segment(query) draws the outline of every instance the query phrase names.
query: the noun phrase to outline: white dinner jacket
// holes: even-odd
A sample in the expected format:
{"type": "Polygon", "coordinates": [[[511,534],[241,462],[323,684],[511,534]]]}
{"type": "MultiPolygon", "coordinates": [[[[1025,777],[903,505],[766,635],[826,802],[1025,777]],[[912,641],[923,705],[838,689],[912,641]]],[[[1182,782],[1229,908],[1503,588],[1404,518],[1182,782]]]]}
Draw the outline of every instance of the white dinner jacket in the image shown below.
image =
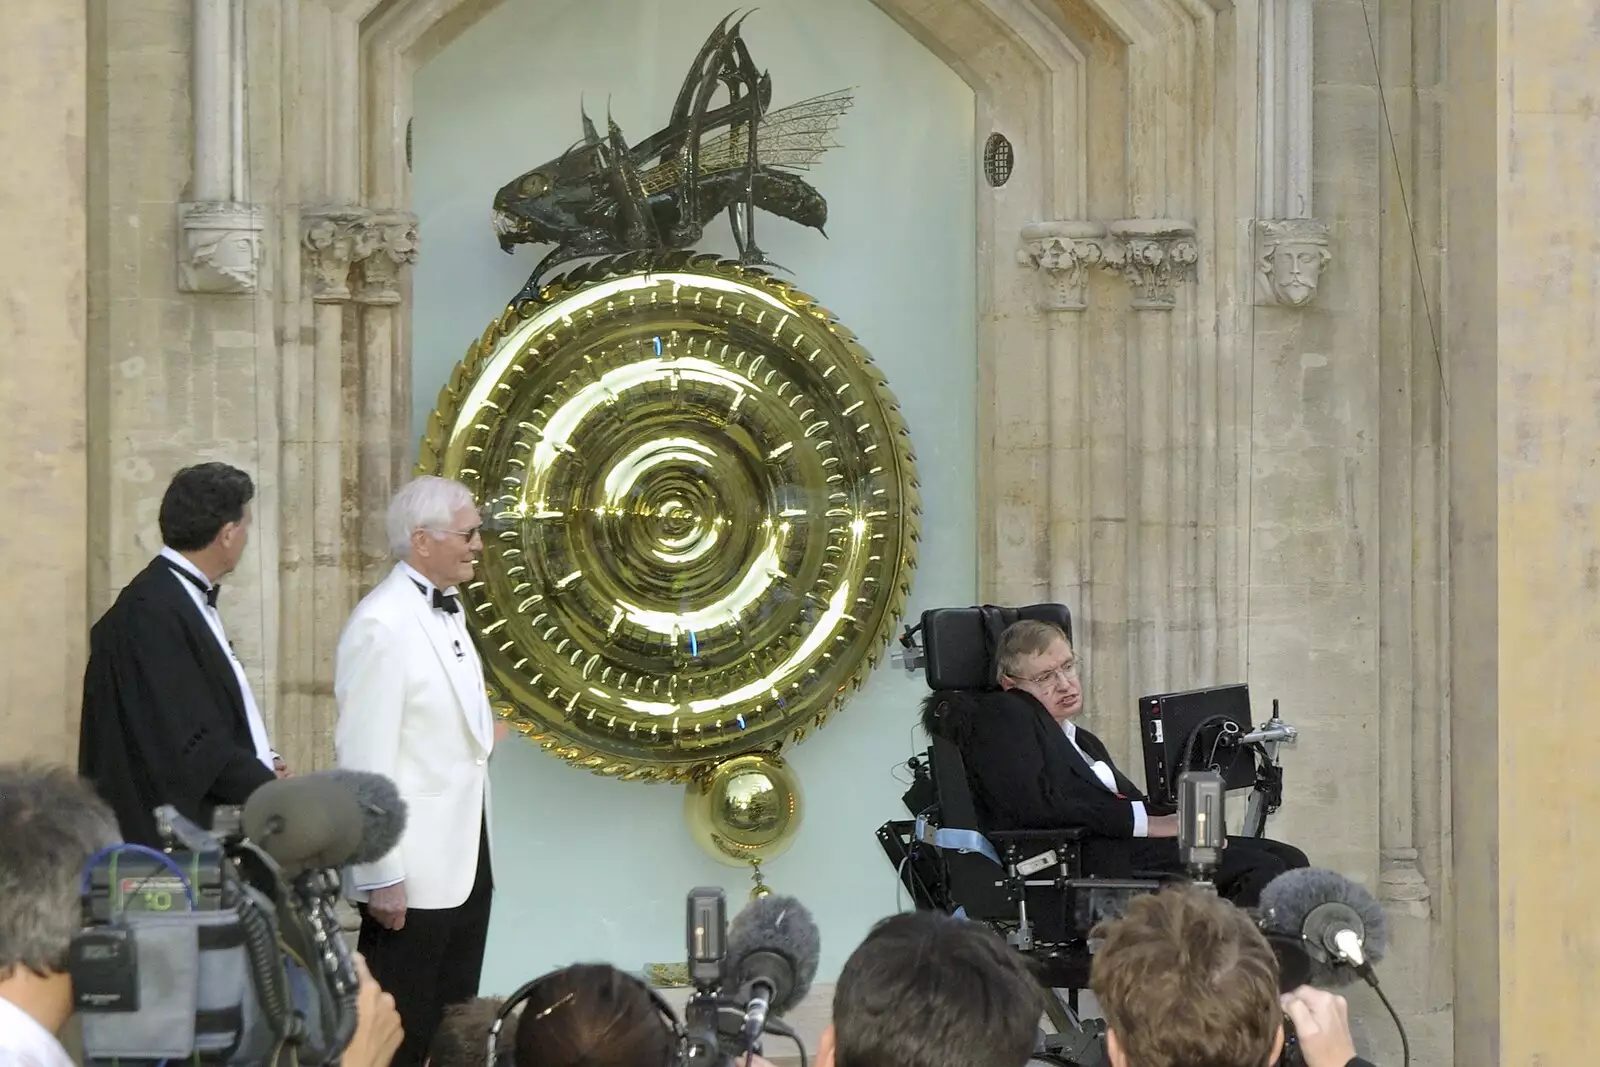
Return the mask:
{"type": "Polygon", "coordinates": [[[352,899],[365,900],[368,894],[357,887],[377,887],[404,880],[408,908],[447,909],[464,903],[475,881],[481,827],[489,811],[489,759],[493,746],[494,720],[485,690],[481,660],[462,626],[460,661],[443,619],[403,566],[399,565],[362,600],[344,627],[336,650],[334,691],[339,711],[334,740],[338,767],[378,773],[393,779],[407,805],[406,829],[399,845],[379,862],[349,868],[345,884],[352,899]]]}

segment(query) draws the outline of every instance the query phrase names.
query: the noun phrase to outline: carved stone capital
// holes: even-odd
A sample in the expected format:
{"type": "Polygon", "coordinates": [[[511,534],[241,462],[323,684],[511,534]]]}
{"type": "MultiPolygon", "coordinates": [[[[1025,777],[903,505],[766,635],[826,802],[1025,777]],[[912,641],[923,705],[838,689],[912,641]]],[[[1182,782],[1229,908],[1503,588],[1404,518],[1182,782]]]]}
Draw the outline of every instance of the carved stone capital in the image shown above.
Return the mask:
{"type": "Polygon", "coordinates": [[[1169,310],[1176,306],[1177,287],[1194,274],[1199,257],[1193,224],[1174,220],[1152,219],[1136,219],[1115,221],[1108,226],[1116,240],[1102,265],[1121,273],[1133,287],[1132,308],[1143,310],[1169,310]]]}
{"type": "Polygon", "coordinates": [[[191,202],[178,204],[179,246],[178,287],[181,292],[220,294],[252,294],[258,290],[264,221],[263,210],[252,205],[224,202],[191,202]]]}
{"type": "Polygon", "coordinates": [[[1254,224],[1256,275],[1255,303],[1262,306],[1302,307],[1310,303],[1316,294],[1322,273],[1332,261],[1327,225],[1316,219],[1291,219],[1271,220],[1257,219],[1254,224]]]}
{"type": "Polygon", "coordinates": [[[349,275],[352,266],[369,255],[374,245],[374,234],[370,223],[374,213],[368,209],[352,206],[306,208],[302,214],[302,246],[307,256],[306,265],[311,274],[313,300],[319,303],[338,303],[350,300],[349,275]]]}
{"type": "Polygon", "coordinates": [[[371,245],[368,254],[359,261],[360,289],[356,299],[363,303],[375,305],[394,305],[400,302],[399,278],[402,269],[416,262],[419,250],[418,220],[414,214],[402,211],[384,211],[374,213],[367,223],[371,245]]]}
{"type": "Polygon", "coordinates": [[[1044,281],[1043,308],[1049,311],[1078,311],[1086,308],[1087,284],[1090,269],[1103,262],[1106,255],[1107,240],[1105,228],[1097,223],[1073,220],[1032,223],[1022,230],[1023,247],[1018,250],[1018,263],[1039,269],[1044,281]]]}

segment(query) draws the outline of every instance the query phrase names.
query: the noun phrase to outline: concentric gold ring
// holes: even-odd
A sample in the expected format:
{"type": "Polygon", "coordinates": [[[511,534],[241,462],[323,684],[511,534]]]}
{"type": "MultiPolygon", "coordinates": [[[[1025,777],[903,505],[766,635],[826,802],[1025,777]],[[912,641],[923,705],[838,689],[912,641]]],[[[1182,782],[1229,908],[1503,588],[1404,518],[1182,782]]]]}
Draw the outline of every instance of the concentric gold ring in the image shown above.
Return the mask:
{"type": "Polygon", "coordinates": [[[676,254],[599,261],[549,282],[537,299],[508,310],[469,350],[442,392],[422,444],[418,471],[456,477],[472,488],[490,523],[478,579],[462,592],[497,708],[548,751],[602,774],[653,780],[684,781],[729,756],[798,741],[833,714],[880,656],[906,603],[919,529],[920,504],[908,431],[885,380],[850,333],[802,292],[763,273],[711,257],[676,254]]]}

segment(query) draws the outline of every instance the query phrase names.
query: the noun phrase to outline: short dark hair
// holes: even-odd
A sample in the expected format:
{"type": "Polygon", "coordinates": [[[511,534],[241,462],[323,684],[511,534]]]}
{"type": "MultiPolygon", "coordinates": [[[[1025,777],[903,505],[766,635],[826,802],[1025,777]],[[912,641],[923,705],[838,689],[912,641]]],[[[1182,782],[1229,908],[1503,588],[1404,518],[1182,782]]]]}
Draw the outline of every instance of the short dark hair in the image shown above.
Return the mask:
{"type": "Polygon", "coordinates": [[[542,976],[523,1002],[516,1032],[515,1063],[529,1067],[670,1067],[676,1057],[675,1036],[645,983],[608,964],[575,964],[542,976]]]}
{"type": "Polygon", "coordinates": [[[1260,1067],[1267,1063],[1282,1020],[1276,958],[1261,932],[1245,913],[1213,893],[1190,886],[1176,886],[1132,900],[1121,918],[1106,923],[1095,933],[1104,939],[1092,963],[1091,985],[1107,1021],[1131,1062],[1144,1067],[1181,1067],[1198,1062],[1221,1067],[1260,1067]]]}
{"type": "MultiPolygon", "coordinates": [[[[488,1034],[506,999],[502,997],[476,997],[447,1007],[433,1038],[427,1056],[429,1067],[489,1067],[487,1051],[488,1034]]],[[[517,1023],[514,1017],[501,1031],[496,1050],[501,1056],[513,1050],[517,1023]]]]}
{"type": "Polygon", "coordinates": [[[892,916],[878,923],[846,961],[834,991],[833,1012],[837,1067],[1024,1067],[1035,1049],[1044,1002],[1043,992],[1021,956],[985,925],[935,912],[921,911],[892,916]]]}
{"type": "Polygon", "coordinates": [[[42,977],[65,971],[71,941],[81,924],[79,885],[83,866],[97,850],[120,841],[115,815],[87,782],[61,767],[14,763],[0,765],[0,979],[9,976],[19,965],[42,977]]]}
{"type": "Polygon", "coordinates": [[[184,468],[175,474],[165,492],[159,510],[159,526],[163,543],[178,551],[197,551],[211,544],[226,524],[240,522],[245,506],[253,499],[255,491],[252,479],[243,471],[222,462],[209,462],[184,468]]]}

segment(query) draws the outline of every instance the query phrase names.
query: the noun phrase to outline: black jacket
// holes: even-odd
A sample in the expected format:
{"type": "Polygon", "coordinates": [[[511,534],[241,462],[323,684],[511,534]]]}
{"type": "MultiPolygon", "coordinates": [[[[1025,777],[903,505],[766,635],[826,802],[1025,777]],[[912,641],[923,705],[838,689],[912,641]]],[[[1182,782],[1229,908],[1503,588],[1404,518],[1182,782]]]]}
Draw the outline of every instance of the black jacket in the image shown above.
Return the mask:
{"type": "Polygon", "coordinates": [[[1077,743],[1092,760],[1103,761],[1112,769],[1118,792],[1108,790],[1064,734],[1062,728],[1032,696],[1017,690],[995,692],[934,694],[943,702],[943,732],[961,749],[980,823],[989,830],[1084,828],[1099,837],[1131,840],[1134,828],[1133,803],[1146,801],[1143,792],[1117,768],[1099,738],[1080,726],[1076,728],[1077,743]]]}
{"type": "Polygon", "coordinates": [[[165,559],[159,556],[126,586],[111,608],[91,629],[89,661],[85,671],[78,771],[92,782],[116,813],[125,841],[160,847],[153,808],[170,803],[182,814],[208,828],[216,804],[238,804],[275,775],[256,758],[241,691],[233,667],[199,608],[165,559]]]}

